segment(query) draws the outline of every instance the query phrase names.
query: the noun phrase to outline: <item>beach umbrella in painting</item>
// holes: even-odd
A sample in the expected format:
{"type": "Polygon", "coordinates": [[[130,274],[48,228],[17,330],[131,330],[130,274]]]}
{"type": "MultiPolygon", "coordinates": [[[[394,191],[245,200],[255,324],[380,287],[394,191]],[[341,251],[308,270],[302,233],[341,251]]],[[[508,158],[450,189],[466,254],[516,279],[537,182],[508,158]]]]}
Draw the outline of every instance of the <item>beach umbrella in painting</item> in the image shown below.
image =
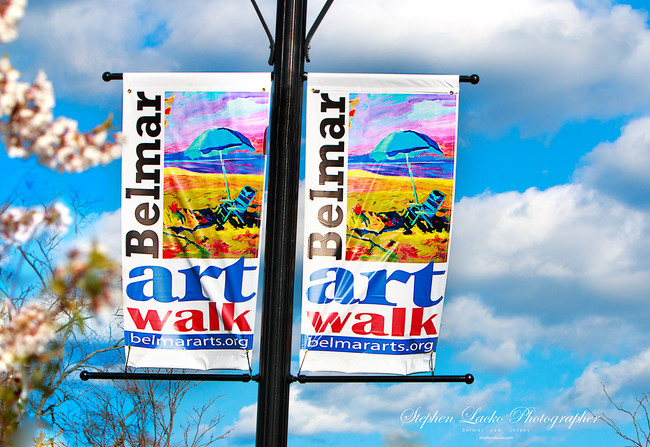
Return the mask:
{"type": "Polygon", "coordinates": [[[415,202],[419,204],[416,189],[414,183],[409,156],[412,152],[427,151],[440,154],[444,154],[439,146],[435,141],[425,134],[410,130],[392,132],[382,140],[369,155],[371,159],[378,162],[382,162],[388,159],[392,159],[397,160],[405,158],[409,173],[414,194],[415,202]]]}
{"type": "Polygon", "coordinates": [[[227,199],[231,200],[223,159],[223,155],[236,150],[254,151],[252,143],[246,136],[235,130],[223,127],[220,127],[207,130],[200,134],[190,145],[185,151],[185,156],[190,159],[195,160],[211,157],[215,151],[219,154],[219,157],[226,187],[227,199]]]}

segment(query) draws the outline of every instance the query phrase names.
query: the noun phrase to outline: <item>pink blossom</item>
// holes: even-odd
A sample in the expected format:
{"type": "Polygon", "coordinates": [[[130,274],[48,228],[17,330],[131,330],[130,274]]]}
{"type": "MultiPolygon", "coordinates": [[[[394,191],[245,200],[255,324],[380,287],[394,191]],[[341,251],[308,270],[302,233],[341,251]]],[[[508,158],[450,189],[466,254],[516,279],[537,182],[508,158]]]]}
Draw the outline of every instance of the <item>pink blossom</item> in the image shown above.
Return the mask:
{"type": "Polygon", "coordinates": [[[39,73],[32,85],[19,81],[20,73],[11,66],[5,55],[0,61],[0,133],[4,134],[5,147],[9,156],[19,158],[37,157],[37,161],[43,166],[63,172],[80,172],[100,164],[104,165],[121,156],[120,139],[111,129],[111,118],[89,132],[79,132],[77,122],[64,117],[53,119],[54,95],[52,85],[43,72],[39,73]]]}
{"type": "Polygon", "coordinates": [[[29,208],[17,207],[7,207],[0,216],[0,242],[7,246],[11,245],[15,246],[23,244],[45,232],[56,234],[61,234],[66,232],[72,221],[69,209],[61,203],[57,203],[44,207],[33,207],[29,208]]]}
{"type": "Polygon", "coordinates": [[[27,2],[27,0],[0,0],[0,42],[5,43],[15,40],[18,34],[17,26],[24,13],[27,2]]]}
{"type": "Polygon", "coordinates": [[[5,313],[0,330],[0,371],[7,371],[18,367],[30,359],[38,356],[46,351],[48,342],[54,337],[55,326],[48,312],[43,308],[41,303],[30,302],[18,310],[11,309],[5,313]]]}

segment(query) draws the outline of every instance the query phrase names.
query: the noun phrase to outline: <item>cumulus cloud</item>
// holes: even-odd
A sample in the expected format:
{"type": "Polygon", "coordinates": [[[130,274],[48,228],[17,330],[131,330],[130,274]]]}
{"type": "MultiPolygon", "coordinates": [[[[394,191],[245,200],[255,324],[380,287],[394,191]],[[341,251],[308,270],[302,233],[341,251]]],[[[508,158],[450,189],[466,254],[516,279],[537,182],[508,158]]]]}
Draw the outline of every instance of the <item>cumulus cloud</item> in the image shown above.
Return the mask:
{"type": "Polygon", "coordinates": [[[522,193],[512,192],[497,194],[488,193],[470,198],[464,198],[457,204],[450,272],[457,279],[480,282],[510,281],[520,284],[517,294],[531,303],[535,301],[544,305],[566,304],[566,297],[577,293],[589,298],[609,302],[638,304],[650,287],[650,263],[648,258],[650,229],[647,214],[625,205],[591,188],[577,184],[566,184],[543,190],[532,188],[522,193]],[[561,290],[572,293],[559,294],[561,290]]]}
{"type": "Polygon", "coordinates": [[[599,352],[615,352],[620,355],[630,355],[647,344],[647,338],[640,329],[622,318],[610,315],[579,315],[580,311],[569,314],[570,318],[565,321],[556,318],[552,321],[543,322],[539,316],[528,315],[524,312],[513,315],[510,309],[486,305],[480,298],[473,296],[455,297],[451,296],[444,310],[441,331],[441,343],[450,344],[457,352],[456,359],[471,366],[474,371],[483,372],[506,373],[526,364],[526,355],[535,348],[558,349],[586,354],[591,352],[597,339],[599,352]],[[617,337],[603,337],[603,333],[607,333],[616,328],[617,337]]]}
{"type": "Polygon", "coordinates": [[[629,404],[635,403],[632,397],[639,390],[647,390],[650,386],[650,349],[646,349],[631,357],[623,359],[616,363],[601,361],[596,361],[587,366],[581,375],[575,381],[572,387],[564,392],[557,400],[558,405],[570,405],[587,407],[606,406],[608,402],[602,388],[605,387],[610,396],[615,397],[615,401],[621,402],[624,398],[629,404]]]}
{"type": "MultiPolygon", "coordinates": [[[[251,3],[219,0],[209,2],[190,0],[182,2],[162,1],[153,4],[144,0],[129,1],[89,2],[78,0],[67,0],[58,2],[37,2],[31,3],[21,27],[19,40],[11,47],[17,50],[19,60],[30,65],[20,67],[22,71],[33,72],[44,68],[57,88],[57,94],[78,101],[95,101],[99,98],[115,97],[119,100],[119,82],[108,86],[99,78],[103,72],[212,71],[268,71],[268,41],[251,3]]],[[[259,2],[269,21],[274,19],[272,2],[259,2]]]]}
{"type": "MultiPolygon", "coordinates": [[[[523,192],[487,193],[461,199],[455,209],[449,285],[450,292],[458,294],[476,294],[494,306],[498,314],[519,315],[533,315],[545,326],[588,320],[600,328],[612,322],[599,320],[612,305],[616,305],[616,316],[635,326],[639,330],[646,332],[650,309],[645,305],[650,284],[650,217],[648,207],[637,206],[649,197],[648,181],[644,173],[650,159],[649,118],[635,120],[622,129],[621,136],[613,142],[600,144],[582,160],[572,182],[542,190],[531,188],[523,192]],[[626,190],[634,190],[625,200],[622,196],[626,190]]],[[[516,362],[512,347],[498,340],[498,346],[516,362]]]]}
{"type": "MultiPolygon", "coordinates": [[[[440,73],[481,74],[481,86],[466,88],[473,107],[465,111],[465,129],[499,132],[515,125],[527,133],[542,133],[556,130],[568,119],[605,118],[649,109],[650,85],[643,80],[650,67],[650,34],[645,13],[625,5],[564,0],[498,0],[488,3],[478,0],[442,3],[419,0],[349,0],[333,4],[312,41],[310,71],[440,73]]],[[[31,67],[46,69],[62,93],[79,100],[115,95],[117,91],[101,85],[99,75],[104,71],[267,71],[268,41],[250,3],[225,0],[173,2],[168,0],[156,2],[118,0],[92,4],[79,0],[68,0],[54,3],[45,2],[32,4],[21,27],[21,38],[12,48],[39,48],[36,54],[23,55],[23,59],[32,58],[31,67]]],[[[275,0],[259,0],[259,5],[272,31],[275,18],[275,0]]],[[[310,1],[308,24],[312,23],[323,3],[310,1]]]]}
{"type": "Polygon", "coordinates": [[[238,437],[247,437],[254,436],[256,428],[257,408],[257,403],[242,407],[244,408],[240,409],[238,417],[232,426],[226,427],[226,431],[232,429],[235,436],[238,437]]]}
{"type": "Polygon", "coordinates": [[[465,350],[458,355],[458,360],[478,366],[485,370],[500,373],[507,372],[514,369],[524,363],[515,340],[508,340],[496,345],[479,342],[474,342],[465,350]]]}
{"type": "Polygon", "coordinates": [[[456,358],[461,361],[483,370],[498,372],[504,372],[514,369],[523,363],[523,355],[540,330],[540,323],[528,317],[508,317],[495,315],[493,308],[489,308],[477,298],[463,297],[457,297],[450,300],[444,311],[441,332],[441,337],[447,342],[465,342],[472,340],[469,346],[460,352],[456,358]]]}
{"type": "Polygon", "coordinates": [[[525,363],[526,354],[534,346],[551,346],[586,353],[597,339],[602,352],[616,352],[620,355],[629,355],[647,343],[649,310],[647,304],[647,291],[650,287],[650,231],[648,209],[619,199],[611,182],[648,194],[647,179],[638,172],[644,169],[650,149],[647,139],[648,118],[631,121],[616,141],[599,145],[584,158],[571,183],[540,190],[532,188],[523,192],[489,193],[463,199],[456,205],[450,271],[448,303],[443,318],[442,337],[447,337],[461,349],[456,358],[480,369],[491,371],[511,370],[525,363]],[[618,337],[602,337],[615,327],[618,337]]]}
{"type": "Polygon", "coordinates": [[[650,117],[645,117],[631,122],[623,128],[621,136],[615,142],[604,142],[600,144],[582,158],[580,167],[576,171],[574,181],[592,186],[600,191],[613,197],[625,203],[647,207],[650,203],[650,157],[650,117]]]}
{"type": "MultiPolygon", "coordinates": [[[[296,385],[291,388],[289,430],[291,434],[308,436],[324,433],[382,433],[392,440],[397,430],[415,428],[416,421],[411,419],[415,411],[424,414],[437,411],[439,415],[456,416],[469,406],[485,408],[496,402],[501,402],[509,397],[510,385],[507,381],[500,381],[479,388],[463,385],[439,384],[435,386],[423,386],[419,384],[400,384],[389,386],[381,386],[372,384],[308,385],[296,385]]],[[[244,437],[252,435],[255,431],[256,403],[242,409],[232,427],[235,436],[244,437]]]]}
{"type": "Polygon", "coordinates": [[[479,87],[466,89],[468,96],[478,100],[464,125],[480,126],[481,131],[501,129],[515,124],[527,132],[554,130],[568,119],[595,117],[603,118],[640,109],[647,110],[650,88],[643,80],[643,74],[650,66],[650,60],[645,56],[650,46],[650,37],[645,14],[626,5],[586,5],[567,0],[502,0],[487,3],[479,0],[446,3],[411,0],[396,2],[389,0],[352,0],[333,5],[312,43],[313,68],[325,71],[391,72],[397,64],[403,72],[481,74],[479,87]],[[474,116],[482,122],[473,122],[474,116]]]}

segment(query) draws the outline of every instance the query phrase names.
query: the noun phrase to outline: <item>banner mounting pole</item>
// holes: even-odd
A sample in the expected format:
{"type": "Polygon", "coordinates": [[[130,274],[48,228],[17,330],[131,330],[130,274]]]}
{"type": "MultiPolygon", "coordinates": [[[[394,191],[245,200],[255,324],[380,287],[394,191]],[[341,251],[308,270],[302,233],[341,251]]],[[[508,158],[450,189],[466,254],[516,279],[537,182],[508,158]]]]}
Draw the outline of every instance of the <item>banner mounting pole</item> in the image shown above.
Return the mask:
{"type": "Polygon", "coordinates": [[[257,447],[279,447],[287,445],[288,432],[291,349],[297,216],[304,72],[306,16],[306,0],[278,0],[277,9],[272,96],[270,126],[270,143],[268,165],[268,194],[263,286],[263,305],[261,330],[256,442],[257,447]]]}

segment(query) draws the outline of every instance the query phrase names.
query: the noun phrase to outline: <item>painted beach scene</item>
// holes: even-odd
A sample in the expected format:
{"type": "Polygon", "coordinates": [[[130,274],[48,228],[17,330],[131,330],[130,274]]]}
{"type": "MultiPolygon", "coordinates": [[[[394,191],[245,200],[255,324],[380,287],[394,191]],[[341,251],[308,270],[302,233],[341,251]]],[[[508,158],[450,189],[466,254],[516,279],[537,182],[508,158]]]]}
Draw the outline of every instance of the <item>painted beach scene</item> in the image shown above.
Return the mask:
{"type": "Polygon", "coordinates": [[[166,92],[165,96],[163,228],[163,258],[258,258],[264,181],[266,132],[268,124],[269,102],[268,92],[166,92]]]}
{"type": "Polygon", "coordinates": [[[410,263],[447,262],[453,193],[453,180],[456,144],[457,94],[350,94],[346,257],[349,260],[410,263]]]}

